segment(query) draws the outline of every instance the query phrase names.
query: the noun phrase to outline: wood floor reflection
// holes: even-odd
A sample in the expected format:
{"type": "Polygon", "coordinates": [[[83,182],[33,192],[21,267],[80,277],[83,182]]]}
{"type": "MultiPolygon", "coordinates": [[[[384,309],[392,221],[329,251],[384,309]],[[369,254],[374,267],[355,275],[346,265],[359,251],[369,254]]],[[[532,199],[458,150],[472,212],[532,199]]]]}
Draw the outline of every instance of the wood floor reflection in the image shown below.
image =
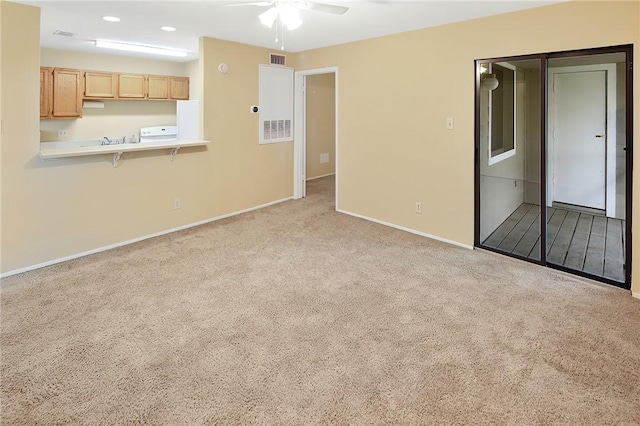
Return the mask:
{"type": "MultiPolygon", "coordinates": [[[[625,257],[624,238],[626,221],[589,213],[555,208],[547,208],[547,262],[624,283],[625,277],[624,271],[625,257]]],[[[540,260],[540,206],[523,203],[485,240],[483,244],[503,251],[536,260],[540,260]]]]}

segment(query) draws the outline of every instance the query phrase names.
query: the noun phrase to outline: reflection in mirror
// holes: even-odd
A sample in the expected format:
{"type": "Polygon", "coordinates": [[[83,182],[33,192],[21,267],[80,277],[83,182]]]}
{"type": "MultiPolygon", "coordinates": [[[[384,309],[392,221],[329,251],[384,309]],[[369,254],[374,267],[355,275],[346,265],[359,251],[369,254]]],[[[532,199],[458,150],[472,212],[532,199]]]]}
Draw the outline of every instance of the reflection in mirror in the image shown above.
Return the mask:
{"type": "Polygon", "coordinates": [[[489,108],[489,164],[494,164],[515,154],[516,108],[516,73],[514,67],[506,63],[500,64],[489,64],[492,77],[488,77],[484,82],[491,82],[492,87],[496,83],[495,89],[488,91],[489,98],[488,102],[489,108]]]}
{"type": "Polygon", "coordinates": [[[553,264],[620,282],[625,282],[626,190],[626,53],[619,53],[553,58],[548,61],[547,180],[547,262],[553,264]]]}
{"type": "Polygon", "coordinates": [[[480,159],[480,241],[482,245],[522,257],[537,260],[541,259],[540,236],[540,140],[540,61],[536,59],[504,62],[490,62],[478,64],[480,76],[479,109],[480,159]]]}

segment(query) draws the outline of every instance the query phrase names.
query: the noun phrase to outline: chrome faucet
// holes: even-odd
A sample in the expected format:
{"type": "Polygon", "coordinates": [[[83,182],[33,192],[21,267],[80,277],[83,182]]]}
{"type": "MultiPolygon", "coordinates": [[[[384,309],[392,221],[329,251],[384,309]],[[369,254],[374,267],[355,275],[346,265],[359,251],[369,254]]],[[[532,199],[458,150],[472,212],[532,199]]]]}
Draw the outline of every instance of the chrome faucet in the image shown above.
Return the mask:
{"type": "Polygon", "coordinates": [[[107,137],[105,137],[107,136],[103,137],[103,139],[101,143],[101,145],[110,145],[112,144],[112,140],[111,140],[107,137]]]}

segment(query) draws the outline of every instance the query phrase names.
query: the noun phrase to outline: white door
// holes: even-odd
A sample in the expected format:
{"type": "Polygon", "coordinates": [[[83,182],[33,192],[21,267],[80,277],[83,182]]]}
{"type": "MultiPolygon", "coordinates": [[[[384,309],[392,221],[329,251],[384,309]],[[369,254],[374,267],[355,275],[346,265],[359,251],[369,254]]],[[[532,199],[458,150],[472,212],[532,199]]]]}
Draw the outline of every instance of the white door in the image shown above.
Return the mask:
{"type": "Polygon", "coordinates": [[[606,100],[606,71],[588,71],[586,72],[571,72],[554,74],[553,88],[554,92],[554,170],[554,201],[605,210],[606,188],[606,119],[607,115],[606,100]]]}

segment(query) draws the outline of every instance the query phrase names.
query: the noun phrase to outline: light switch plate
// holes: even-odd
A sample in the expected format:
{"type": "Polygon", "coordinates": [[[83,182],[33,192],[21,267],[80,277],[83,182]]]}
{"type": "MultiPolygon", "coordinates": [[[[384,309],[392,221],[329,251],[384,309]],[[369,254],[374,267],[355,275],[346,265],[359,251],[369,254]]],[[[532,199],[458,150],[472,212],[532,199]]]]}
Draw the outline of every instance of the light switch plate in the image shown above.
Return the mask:
{"type": "Polygon", "coordinates": [[[447,117],[446,122],[446,129],[449,130],[453,130],[454,128],[454,118],[452,117],[447,117]]]}

